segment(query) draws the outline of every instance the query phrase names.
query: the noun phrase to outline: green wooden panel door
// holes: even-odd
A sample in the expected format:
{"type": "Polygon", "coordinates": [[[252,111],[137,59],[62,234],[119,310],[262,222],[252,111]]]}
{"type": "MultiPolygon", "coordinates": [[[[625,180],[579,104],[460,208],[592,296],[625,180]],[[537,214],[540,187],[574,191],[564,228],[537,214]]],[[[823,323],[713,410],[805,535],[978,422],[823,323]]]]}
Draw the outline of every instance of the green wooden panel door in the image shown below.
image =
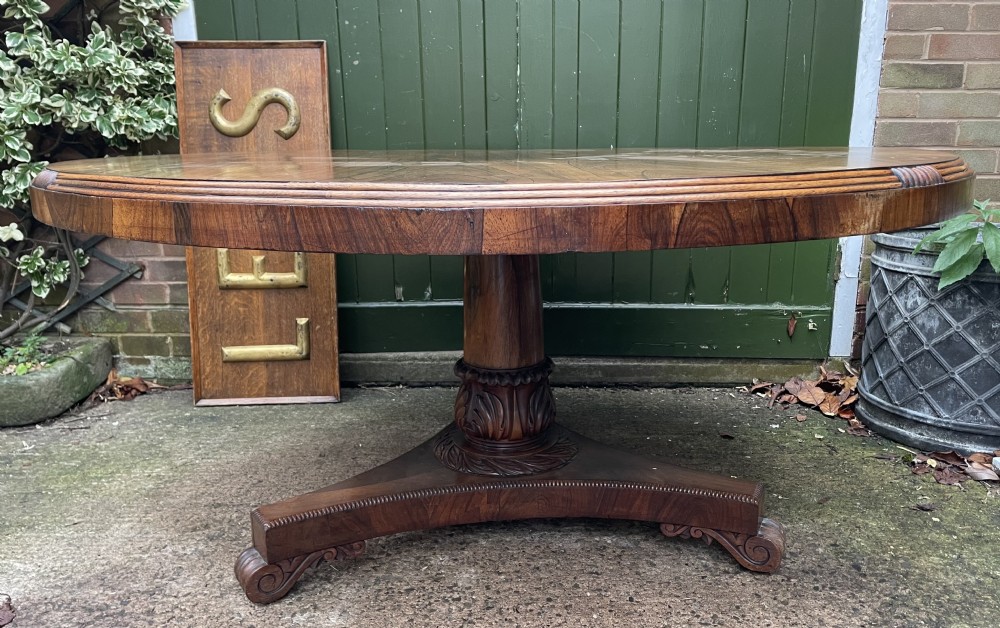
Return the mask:
{"type": "MultiPolygon", "coordinates": [[[[792,146],[845,145],[849,134],[861,0],[197,0],[196,12],[201,39],[325,39],[328,44],[334,148],[523,148],[792,146]]],[[[546,343],[550,354],[737,357],[824,357],[829,345],[836,241],[614,254],[568,254],[542,257],[543,290],[546,298],[546,343]],[[800,321],[793,339],[787,338],[787,320],[794,314],[800,321]]],[[[462,258],[452,257],[343,255],[338,257],[341,347],[346,352],[441,350],[461,347],[462,258]]]]}

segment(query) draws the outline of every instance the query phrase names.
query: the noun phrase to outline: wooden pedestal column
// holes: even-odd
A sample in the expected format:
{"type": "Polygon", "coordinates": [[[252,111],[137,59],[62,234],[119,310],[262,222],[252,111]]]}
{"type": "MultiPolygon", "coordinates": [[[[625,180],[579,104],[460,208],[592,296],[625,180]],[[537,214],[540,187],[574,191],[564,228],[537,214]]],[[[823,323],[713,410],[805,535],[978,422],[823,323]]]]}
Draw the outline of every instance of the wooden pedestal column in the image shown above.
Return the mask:
{"type": "Polygon", "coordinates": [[[283,597],[307,569],[327,561],[359,556],[366,539],[413,530],[476,522],[557,517],[594,517],[656,521],[664,534],[718,541],[744,566],[755,571],[773,572],[780,563],[784,542],[781,526],[761,517],[762,489],[760,484],[697,472],[608,448],[554,424],[555,406],[547,379],[553,365],[543,351],[541,295],[537,256],[471,256],[466,258],[464,355],[455,368],[462,381],[456,401],[454,423],[422,445],[385,465],[321,490],[260,507],[252,512],[253,546],[241,554],[235,572],[250,600],[264,604],[283,597]]]}

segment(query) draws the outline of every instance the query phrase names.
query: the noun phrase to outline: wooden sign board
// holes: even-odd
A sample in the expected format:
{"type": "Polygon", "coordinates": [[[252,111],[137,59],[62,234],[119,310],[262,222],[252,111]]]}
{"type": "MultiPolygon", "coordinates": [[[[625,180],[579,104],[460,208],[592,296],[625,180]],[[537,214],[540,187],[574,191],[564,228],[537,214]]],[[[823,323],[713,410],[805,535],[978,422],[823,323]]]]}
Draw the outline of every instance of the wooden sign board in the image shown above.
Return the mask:
{"type": "MultiPolygon", "coordinates": [[[[335,267],[334,255],[263,251],[187,248],[194,396],[196,405],[332,402],[339,400],[335,267]]],[[[329,154],[331,149],[325,42],[196,41],[175,43],[176,74],[181,153],[264,153],[275,155],[329,154]]],[[[251,215],[246,220],[267,221],[267,215],[251,215]]]]}

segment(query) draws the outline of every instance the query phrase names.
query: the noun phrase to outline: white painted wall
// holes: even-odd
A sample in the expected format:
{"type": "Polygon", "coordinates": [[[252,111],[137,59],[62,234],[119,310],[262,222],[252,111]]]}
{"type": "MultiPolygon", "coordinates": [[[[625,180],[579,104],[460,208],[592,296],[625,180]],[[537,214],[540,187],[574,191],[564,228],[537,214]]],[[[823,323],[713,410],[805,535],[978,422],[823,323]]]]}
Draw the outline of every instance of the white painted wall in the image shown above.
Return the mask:
{"type": "Polygon", "coordinates": [[[188,6],[177,15],[173,20],[173,31],[175,39],[179,41],[183,41],[198,40],[195,17],[194,0],[188,0],[188,6]]]}
{"type": "MultiPolygon", "coordinates": [[[[877,102],[888,7],[888,0],[864,0],[858,55],[850,140],[850,146],[871,147],[873,141],[877,109],[877,102]]],[[[832,320],[832,329],[829,353],[830,357],[847,357],[851,354],[863,240],[862,236],[840,238],[840,266],[836,282],[832,320]]]]}

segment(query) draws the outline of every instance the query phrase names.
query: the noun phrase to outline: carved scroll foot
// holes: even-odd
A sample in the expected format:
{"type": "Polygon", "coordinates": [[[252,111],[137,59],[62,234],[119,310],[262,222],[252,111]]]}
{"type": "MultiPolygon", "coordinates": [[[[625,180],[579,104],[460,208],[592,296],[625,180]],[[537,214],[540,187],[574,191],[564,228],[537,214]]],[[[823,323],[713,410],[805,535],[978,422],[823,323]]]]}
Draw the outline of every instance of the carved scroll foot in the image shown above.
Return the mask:
{"type": "Polygon", "coordinates": [[[661,523],[661,532],[667,537],[700,538],[707,544],[716,541],[732,555],[740,565],[752,571],[772,573],[779,568],[784,549],[784,529],[779,523],[764,517],[760,522],[760,526],[756,535],[667,523],[661,523]]]}
{"type": "Polygon", "coordinates": [[[267,563],[256,549],[251,547],[242,552],[236,563],[235,572],[237,578],[243,588],[248,599],[255,603],[266,604],[280,599],[290,590],[306,571],[318,567],[321,563],[356,558],[364,552],[366,542],[360,541],[352,544],[334,547],[297,556],[271,564],[267,563]]]}

